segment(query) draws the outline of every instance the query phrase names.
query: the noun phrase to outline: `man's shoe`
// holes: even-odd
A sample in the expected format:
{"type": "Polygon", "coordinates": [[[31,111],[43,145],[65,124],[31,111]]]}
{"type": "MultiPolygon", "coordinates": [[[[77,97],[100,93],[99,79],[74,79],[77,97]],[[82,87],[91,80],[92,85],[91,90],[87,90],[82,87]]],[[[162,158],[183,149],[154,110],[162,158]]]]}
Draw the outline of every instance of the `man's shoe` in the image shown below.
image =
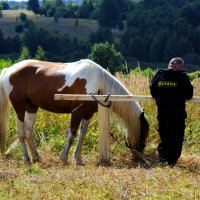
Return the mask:
{"type": "Polygon", "coordinates": [[[162,166],[162,167],[167,165],[168,163],[169,162],[165,159],[159,159],[158,166],[162,166]]]}

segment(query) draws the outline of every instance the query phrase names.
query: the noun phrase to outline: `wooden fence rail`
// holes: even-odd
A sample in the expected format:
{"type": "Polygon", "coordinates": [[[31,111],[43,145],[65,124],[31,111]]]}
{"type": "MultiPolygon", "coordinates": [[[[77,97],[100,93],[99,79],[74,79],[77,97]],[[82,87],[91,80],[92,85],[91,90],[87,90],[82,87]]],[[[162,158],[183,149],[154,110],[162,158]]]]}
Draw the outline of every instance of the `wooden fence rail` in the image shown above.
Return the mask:
{"type": "MultiPolygon", "coordinates": [[[[109,108],[105,107],[100,104],[98,104],[98,117],[99,137],[99,164],[103,165],[111,163],[110,162],[110,137],[109,132],[110,134],[109,125],[109,108]]],[[[87,95],[79,94],[81,95],[73,94],[55,94],[54,97],[55,100],[63,100],[84,101],[95,101],[95,99],[104,103],[105,105],[105,99],[107,99],[106,103],[108,103],[112,101],[154,101],[154,100],[151,96],[135,95],[110,95],[108,98],[108,95],[92,95],[87,95]]],[[[195,102],[200,102],[200,97],[195,96],[195,97],[188,101],[195,102]]]]}
{"type": "MultiPolygon", "coordinates": [[[[147,95],[110,95],[108,101],[142,101],[154,101],[154,100],[151,96],[147,95]]],[[[90,101],[94,101],[94,99],[91,95],[75,94],[55,94],[54,96],[54,100],[73,100],[90,101]]],[[[100,101],[104,101],[107,97],[109,95],[93,95],[96,99],[100,101]]],[[[195,96],[190,100],[188,101],[195,102],[200,102],[200,96],[195,96]]]]}

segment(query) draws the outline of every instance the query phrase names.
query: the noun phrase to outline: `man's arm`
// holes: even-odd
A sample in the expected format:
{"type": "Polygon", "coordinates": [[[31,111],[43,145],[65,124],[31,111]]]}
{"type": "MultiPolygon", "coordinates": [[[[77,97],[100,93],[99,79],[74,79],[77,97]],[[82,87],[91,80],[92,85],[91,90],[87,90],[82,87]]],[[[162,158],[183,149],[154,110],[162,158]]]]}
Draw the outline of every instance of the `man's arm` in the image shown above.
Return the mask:
{"type": "Polygon", "coordinates": [[[183,85],[184,83],[183,92],[184,98],[187,100],[191,99],[193,96],[193,87],[186,73],[184,74],[184,78],[183,85]]]}
{"type": "Polygon", "coordinates": [[[158,71],[152,79],[150,85],[150,92],[153,98],[156,98],[157,96],[157,91],[158,77],[158,71]]]}

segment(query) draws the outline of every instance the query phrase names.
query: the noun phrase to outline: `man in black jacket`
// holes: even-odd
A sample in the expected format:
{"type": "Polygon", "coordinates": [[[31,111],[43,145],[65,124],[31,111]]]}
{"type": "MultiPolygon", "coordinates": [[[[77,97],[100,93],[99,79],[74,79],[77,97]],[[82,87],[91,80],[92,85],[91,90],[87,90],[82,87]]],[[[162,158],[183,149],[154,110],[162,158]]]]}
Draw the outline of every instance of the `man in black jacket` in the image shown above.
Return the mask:
{"type": "Polygon", "coordinates": [[[151,82],[150,87],[150,91],[153,98],[155,98],[158,113],[157,117],[159,125],[159,129],[158,129],[161,141],[158,147],[159,161],[161,165],[167,163],[170,165],[174,165],[177,161],[181,154],[182,150],[182,144],[184,139],[185,121],[187,114],[185,110],[185,100],[191,99],[193,95],[193,88],[187,75],[184,70],[184,61],[180,58],[176,57],[169,62],[168,69],[160,70],[156,73],[151,82]]]}

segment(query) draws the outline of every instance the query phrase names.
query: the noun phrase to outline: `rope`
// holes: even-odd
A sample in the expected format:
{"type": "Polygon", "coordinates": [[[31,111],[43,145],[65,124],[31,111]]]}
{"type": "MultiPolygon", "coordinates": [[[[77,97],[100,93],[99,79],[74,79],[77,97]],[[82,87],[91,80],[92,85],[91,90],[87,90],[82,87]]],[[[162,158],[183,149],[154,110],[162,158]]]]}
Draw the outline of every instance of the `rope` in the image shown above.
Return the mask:
{"type": "Polygon", "coordinates": [[[108,107],[109,108],[111,106],[111,101],[109,101],[109,104],[107,104],[110,94],[108,94],[104,101],[102,102],[98,100],[94,95],[93,93],[90,93],[91,96],[92,96],[92,97],[97,103],[99,103],[100,105],[104,107],[108,107]],[[104,103],[106,103],[105,105],[104,103]],[[105,102],[103,103],[103,102],[105,102]]]}
{"type": "MultiPolygon", "coordinates": [[[[152,168],[151,164],[144,155],[143,155],[139,153],[137,153],[139,152],[135,150],[135,152],[137,155],[137,157],[138,155],[140,159],[147,164],[149,168],[152,168]]],[[[112,135],[114,134],[110,132],[111,137],[120,145],[124,147],[130,148],[130,147],[127,143],[126,141],[125,144],[126,145],[124,145],[117,140],[118,139],[114,137],[116,136],[112,135]]]]}
{"type": "Polygon", "coordinates": [[[126,141],[125,144],[126,145],[124,145],[118,141],[118,139],[113,135],[114,134],[110,132],[110,136],[120,145],[124,147],[128,147],[129,148],[128,144],[127,143],[126,141]]]}

